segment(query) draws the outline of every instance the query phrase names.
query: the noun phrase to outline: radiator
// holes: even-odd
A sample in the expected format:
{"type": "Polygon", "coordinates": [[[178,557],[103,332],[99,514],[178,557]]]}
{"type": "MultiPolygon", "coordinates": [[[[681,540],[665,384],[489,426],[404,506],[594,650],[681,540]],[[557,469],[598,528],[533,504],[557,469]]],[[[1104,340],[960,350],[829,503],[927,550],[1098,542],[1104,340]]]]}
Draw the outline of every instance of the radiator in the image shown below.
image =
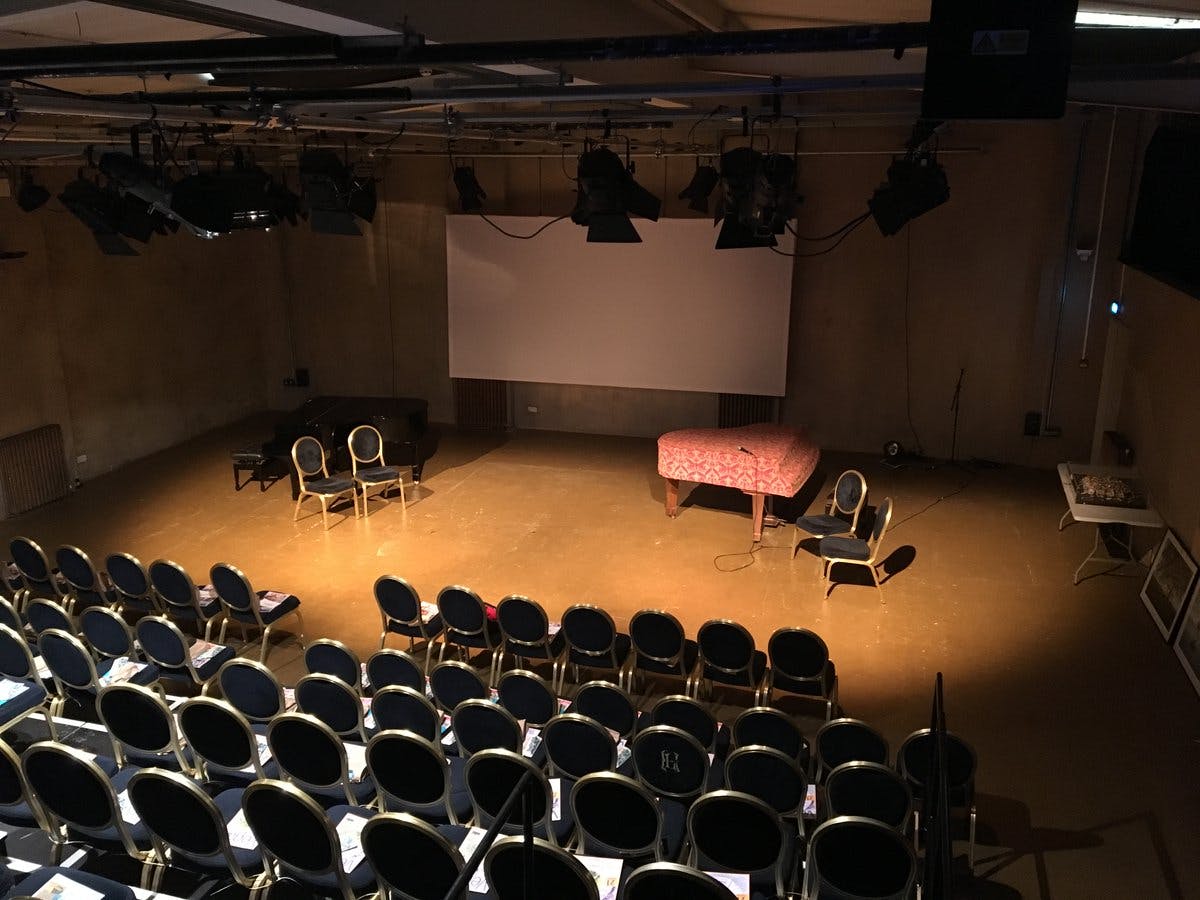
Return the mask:
{"type": "Polygon", "coordinates": [[[44,426],[25,432],[0,439],[0,482],[7,516],[14,516],[68,495],[69,477],[65,458],[62,431],[58,424],[44,426]]]}
{"type": "Polygon", "coordinates": [[[500,380],[468,379],[456,378],[453,381],[456,421],[459,426],[490,428],[507,428],[510,424],[508,396],[508,382],[500,380]]]}
{"type": "Polygon", "coordinates": [[[718,428],[739,427],[759,423],[775,423],[777,419],[777,398],[769,396],[734,394],[719,394],[718,405],[718,428]]]}

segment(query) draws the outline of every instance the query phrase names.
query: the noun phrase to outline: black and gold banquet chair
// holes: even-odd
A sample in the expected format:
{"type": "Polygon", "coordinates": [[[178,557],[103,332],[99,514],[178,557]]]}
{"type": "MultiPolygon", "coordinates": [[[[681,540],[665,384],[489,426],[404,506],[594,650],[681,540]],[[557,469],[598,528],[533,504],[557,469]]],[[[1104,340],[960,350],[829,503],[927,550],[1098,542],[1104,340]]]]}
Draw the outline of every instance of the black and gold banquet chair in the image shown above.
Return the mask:
{"type": "Polygon", "coordinates": [[[352,429],[348,436],[348,449],[352,464],[352,478],[361,496],[363,517],[367,516],[367,500],[374,495],[388,503],[387,492],[393,486],[399,489],[402,509],[406,509],[404,474],[400,467],[388,466],[384,460],[382,435],[373,425],[363,424],[352,429]]]}

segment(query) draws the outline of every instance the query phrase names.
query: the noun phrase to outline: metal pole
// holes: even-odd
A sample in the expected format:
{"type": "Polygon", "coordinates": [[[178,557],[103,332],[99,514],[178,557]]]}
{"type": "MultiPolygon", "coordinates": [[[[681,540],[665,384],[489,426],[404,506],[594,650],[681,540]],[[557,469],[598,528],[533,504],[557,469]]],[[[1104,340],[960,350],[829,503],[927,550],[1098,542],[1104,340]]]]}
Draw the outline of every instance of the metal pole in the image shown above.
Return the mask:
{"type": "Polygon", "coordinates": [[[1095,247],[1093,248],[1092,267],[1089,286],[1087,309],[1084,321],[1084,330],[1079,365],[1085,368],[1088,364],[1088,346],[1090,330],[1090,322],[1094,298],[1094,292],[1102,239],[1106,208],[1106,202],[1117,115],[1117,110],[1113,109],[1111,119],[1102,189],[1095,247]]]}
{"type": "Polygon", "coordinates": [[[512,792],[499,810],[495,819],[446,894],[444,900],[461,900],[465,895],[465,890],[474,872],[482,862],[484,857],[507,820],[517,800],[525,796],[526,788],[532,779],[532,772],[526,770],[518,781],[512,792]]]}

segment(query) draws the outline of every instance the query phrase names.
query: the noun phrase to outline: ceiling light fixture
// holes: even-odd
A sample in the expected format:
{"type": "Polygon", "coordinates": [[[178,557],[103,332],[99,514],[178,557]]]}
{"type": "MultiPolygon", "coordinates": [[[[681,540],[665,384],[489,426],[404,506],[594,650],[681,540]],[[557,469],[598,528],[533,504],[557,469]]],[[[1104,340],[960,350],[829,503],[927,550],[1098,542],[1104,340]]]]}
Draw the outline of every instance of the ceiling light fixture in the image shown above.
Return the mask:
{"type": "Polygon", "coordinates": [[[308,150],[301,155],[299,163],[303,197],[309,212],[309,221],[314,232],[350,235],[363,234],[354,219],[359,218],[369,222],[373,220],[377,202],[374,178],[356,176],[337,154],[328,150],[308,150]]]}
{"type": "Polygon", "coordinates": [[[461,208],[463,212],[481,210],[483,205],[482,201],[486,199],[487,195],[477,180],[473,166],[456,166],[453,170],[453,181],[458,193],[461,208]]]}
{"type": "Polygon", "coordinates": [[[633,166],[607,147],[592,148],[585,144],[585,151],[579,157],[577,173],[578,192],[576,205],[571,215],[572,221],[588,228],[587,241],[605,243],[641,243],[641,238],[629,218],[630,213],[656,222],[661,212],[661,201],[633,179],[633,166]]]}
{"type": "Polygon", "coordinates": [[[723,193],[714,218],[722,223],[715,249],[729,249],[778,246],[777,236],[784,233],[787,221],[795,218],[797,208],[803,199],[796,191],[796,163],[792,157],[782,154],[764,154],[747,146],[734,148],[721,154],[720,175],[723,193]]]}

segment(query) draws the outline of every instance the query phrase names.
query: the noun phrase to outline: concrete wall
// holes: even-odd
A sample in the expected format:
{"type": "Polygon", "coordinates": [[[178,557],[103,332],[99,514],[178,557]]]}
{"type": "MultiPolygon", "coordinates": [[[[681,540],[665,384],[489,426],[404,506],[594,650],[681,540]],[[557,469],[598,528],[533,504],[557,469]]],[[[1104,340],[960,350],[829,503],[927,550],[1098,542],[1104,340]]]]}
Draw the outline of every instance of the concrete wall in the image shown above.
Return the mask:
{"type": "MultiPolygon", "coordinates": [[[[271,305],[282,294],[277,233],[228,236],[209,243],[183,235],[153,238],[137,257],[103,257],[86,228],[53,200],[36,213],[23,214],[12,200],[0,201],[0,249],[29,251],[25,259],[0,262],[0,318],[4,338],[0,358],[0,436],[55,422],[62,426],[72,474],[85,479],[261,409],[267,404],[267,373],[274,365],[276,320],[271,305]]],[[[38,173],[55,194],[71,173],[59,168],[38,173]]]]}
{"type": "MultiPolygon", "coordinates": [[[[0,367],[12,397],[0,407],[0,434],[56,420],[66,428],[69,458],[86,452],[85,478],[263,407],[288,409],[319,393],[408,395],[428,398],[433,421],[454,421],[453,392],[448,375],[444,215],[457,202],[444,157],[400,157],[378,166],[380,206],[363,239],[314,234],[304,225],[204,242],[186,235],[154,239],[138,259],[103,258],[86,231],[55,202],[31,216],[0,200],[0,233],[8,249],[29,249],[29,259],[1,264],[0,310],[7,340],[0,367]],[[283,387],[295,367],[310,369],[310,388],[283,387]]],[[[833,253],[795,262],[786,422],[806,425],[825,448],[872,451],[894,437],[938,457],[951,453],[950,401],[960,369],[966,368],[956,454],[1045,466],[1089,454],[1101,366],[1079,367],[1091,267],[1065,249],[1094,244],[1108,122],[1077,116],[1055,123],[955,125],[942,143],[979,151],[945,156],[952,200],[888,239],[868,220],[833,253]],[[1057,338],[1052,419],[1061,437],[1022,438],[1024,412],[1045,407],[1057,338]],[[1066,233],[1077,151],[1085,129],[1083,176],[1074,232],[1066,233]],[[1068,290],[1059,310],[1064,265],[1068,290]]],[[[671,428],[715,424],[715,396],[519,383],[512,388],[514,423],[520,427],[652,435],[671,428]]],[[[860,212],[888,168],[888,151],[902,147],[905,129],[821,128],[802,132],[800,234],[823,234],[860,212]]],[[[473,160],[491,212],[563,216],[573,206],[572,159],[473,160]]],[[[664,216],[697,216],[677,196],[696,166],[692,158],[641,158],[637,179],[664,199],[664,216]]],[[[1092,313],[1090,345],[1103,349],[1107,323],[1099,301],[1092,313]]],[[[1111,291],[1113,251],[1100,271],[1099,297],[1111,291]]]]}

